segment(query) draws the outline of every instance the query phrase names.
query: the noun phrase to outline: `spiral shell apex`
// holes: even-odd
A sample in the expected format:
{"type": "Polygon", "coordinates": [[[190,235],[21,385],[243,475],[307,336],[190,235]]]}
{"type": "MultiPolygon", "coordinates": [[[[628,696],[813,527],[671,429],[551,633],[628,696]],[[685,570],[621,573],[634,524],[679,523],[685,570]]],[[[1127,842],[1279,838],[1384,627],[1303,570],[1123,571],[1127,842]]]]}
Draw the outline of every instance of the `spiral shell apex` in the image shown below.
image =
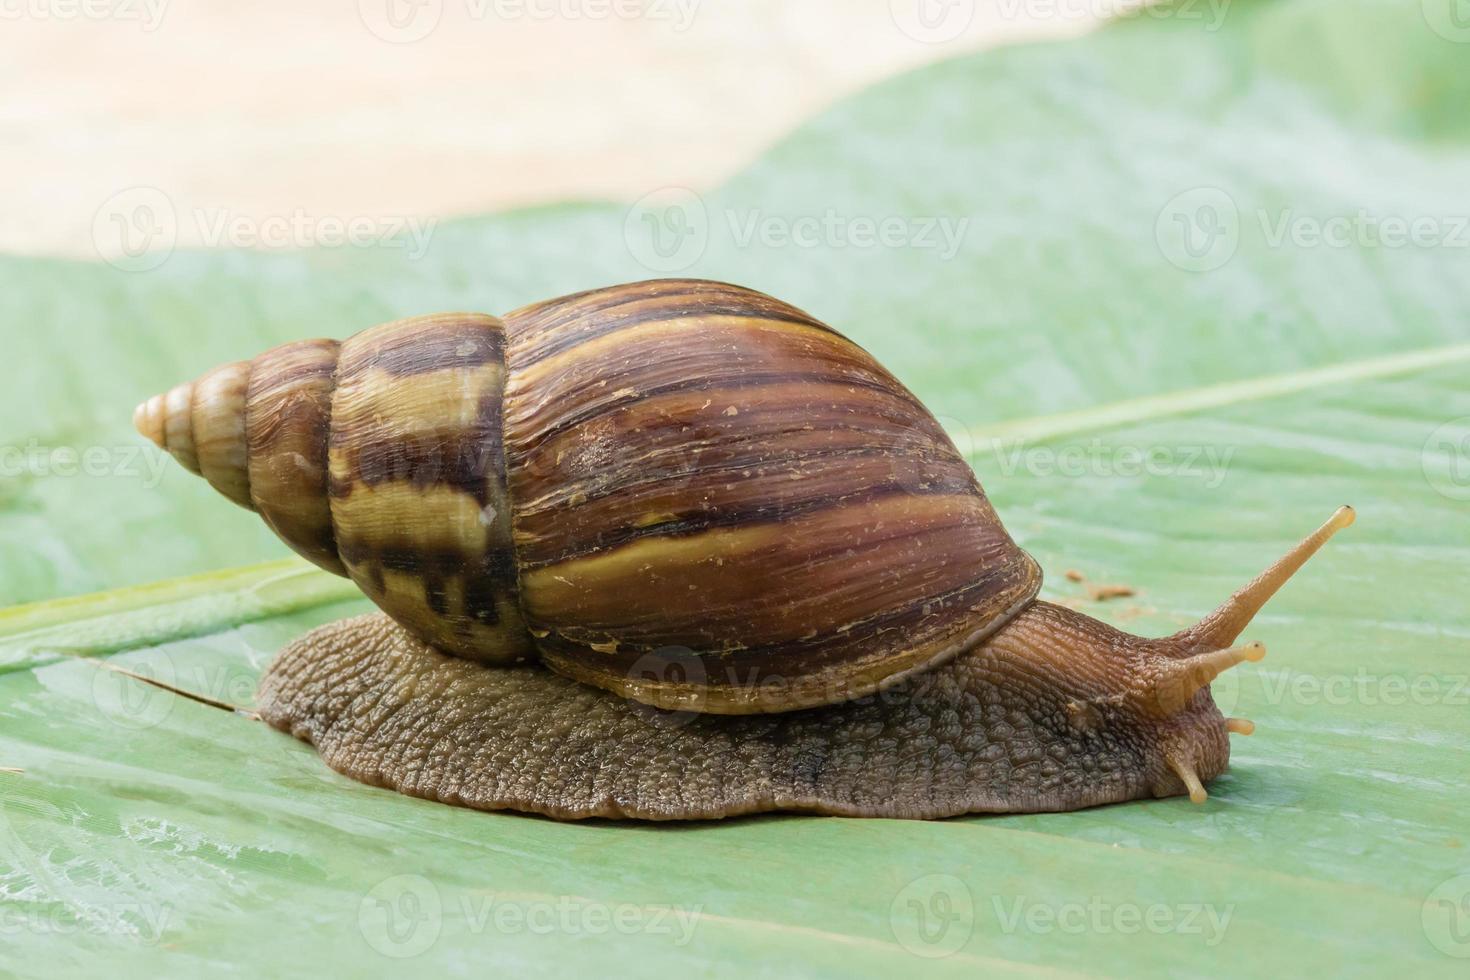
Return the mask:
{"type": "Polygon", "coordinates": [[[140,431],[231,499],[256,512],[291,549],[329,572],[351,577],[375,603],[418,635],[446,652],[495,664],[525,660],[535,655],[516,602],[499,419],[504,376],[502,326],[493,317],[453,314],[409,319],[367,330],[343,343],[331,340],[296,341],[209,373],[140,405],[134,420],[140,431]]]}
{"type": "Polygon", "coordinates": [[[250,370],[250,362],[237,362],[218,367],[195,381],[182,384],[139,405],[134,414],[134,423],[137,429],[193,473],[203,476],[218,492],[245,508],[255,509],[250,496],[245,421],[245,407],[250,370]]]}
{"type": "Polygon", "coordinates": [[[739,286],[691,280],[662,280],[589,291],[494,316],[464,313],[419,317],[373,327],[346,340],[291,343],[174,389],[139,408],[138,428],[232,499],[256,511],[293,549],[325,569],[349,576],[390,616],[439,650],[494,664],[539,658],[559,673],[653,705],[718,713],[781,711],[856,698],[950,659],[1001,627],[1036,596],[1039,568],[1008,536],[964,459],[923,405],[859,346],[795,307],[739,286]]]}

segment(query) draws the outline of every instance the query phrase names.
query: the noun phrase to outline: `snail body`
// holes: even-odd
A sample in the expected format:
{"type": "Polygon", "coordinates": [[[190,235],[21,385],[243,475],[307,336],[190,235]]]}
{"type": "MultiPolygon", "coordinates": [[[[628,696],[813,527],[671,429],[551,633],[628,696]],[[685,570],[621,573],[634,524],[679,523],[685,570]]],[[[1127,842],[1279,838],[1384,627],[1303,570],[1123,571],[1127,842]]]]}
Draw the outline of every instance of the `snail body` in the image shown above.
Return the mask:
{"type": "Polygon", "coordinates": [[[969,467],[923,404],[856,344],[799,310],[752,290],[706,281],[662,280],[595,290],[527,307],[502,317],[447,313],[383,324],[343,341],[301,341],[216,370],[138,406],[137,428],[235,502],[256,511],[291,548],[326,570],[351,577],[383,613],[324,627],[286,647],[263,676],[258,707],[265,721],[312,742],[331,766],[366,782],[481,809],[514,808],[562,817],[706,818],[771,809],[923,817],[969,812],[1056,810],[1202,789],[1228,762],[1227,732],[1250,726],[1220,717],[1207,684],[1223,668],[1260,655],[1258,646],[1229,647],[1262,603],[1352,512],[1346,509],[1199,625],[1167,639],[1143,640],[1037,598],[1042,573],[1006,532],[969,467]]]}

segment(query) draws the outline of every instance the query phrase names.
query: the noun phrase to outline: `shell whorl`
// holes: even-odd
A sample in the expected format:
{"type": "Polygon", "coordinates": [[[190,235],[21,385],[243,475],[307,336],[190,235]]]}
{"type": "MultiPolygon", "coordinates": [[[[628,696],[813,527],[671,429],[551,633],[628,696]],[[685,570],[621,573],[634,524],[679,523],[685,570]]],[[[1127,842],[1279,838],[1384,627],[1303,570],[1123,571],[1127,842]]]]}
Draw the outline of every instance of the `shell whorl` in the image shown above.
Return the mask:
{"type": "Polygon", "coordinates": [[[1008,536],[968,464],[920,401],[859,345],[795,307],[744,287],[697,280],[659,280],[598,289],[507,313],[510,370],[504,424],[523,612],[546,665],[562,674],[663,708],[732,714],[791,710],[857,698],[943,663],[1004,624],[1036,595],[1040,569],[1008,536]]]}
{"type": "Polygon", "coordinates": [[[503,325],[494,317],[475,314],[444,314],[397,321],[366,330],[345,341],[313,340],[282,345],[246,362],[226,365],[142,403],[133,416],[138,430],[233,501],[255,511],[288,546],[318,566],[353,579],[380,608],[439,649],[477,660],[502,663],[531,659],[535,652],[520,616],[501,431],[505,374],[503,325]]]}
{"type": "Polygon", "coordinates": [[[250,491],[245,420],[251,362],[244,361],[223,365],[192,381],[177,386],[140,404],[133,415],[136,428],[190,471],[205,478],[214,489],[241,506],[255,510],[250,491]]]}
{"type": "Polygon", "coordinates": [[[224,365],[141,404],[134,414],[137,428],[192,472],[204,476],[215,489],[238,504],[256,512],[283,541],[308,560],[338,575],[348,574],[336,551],[328,502],[327,444],[338,343],[327,339],[285,344],[250,360],[224,365]]]}

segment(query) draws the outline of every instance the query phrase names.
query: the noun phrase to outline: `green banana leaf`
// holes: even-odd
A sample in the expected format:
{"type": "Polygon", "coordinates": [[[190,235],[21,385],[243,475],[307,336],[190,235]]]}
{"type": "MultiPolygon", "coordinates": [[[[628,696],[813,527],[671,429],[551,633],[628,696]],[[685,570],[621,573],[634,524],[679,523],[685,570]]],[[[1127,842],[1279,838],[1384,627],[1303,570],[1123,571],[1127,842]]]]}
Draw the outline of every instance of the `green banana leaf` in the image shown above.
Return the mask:
{"type": "Polygon", "coordinates": [[[395,246],[269,254],[176,251],[160,263],[0,259],[0,332],[9,356],[0,417],[0,612],[0,769],[0,860],[0,970],[29,973],[356,975],[377,971],[882,976],[920,970],[959,975],[1028,973],[1463,975],[1470,958],[1470,575],[1470,200],[1470,20],[1453,0],[1179,0],[1075,41],[969,55],[883,83],[813,120],[724,187],[701,195],[670,190],[635,204],[574,203],[439,225],[423,256],[395,246]],[[1346,501],[1360,517],[1276,598],[1249,631],[1272,655],[1215,683],[1222,709],[1257,721],[1203,807],[1176,798],[1063,814],[916,822],[775,816],[700,825],[575,824],[454,809],[351,782],[250,715],[255,679],[276,649],[308,628],[368,607],[349,584],[291,559],[261,523],[140,443],[128,424],[133,403],[215,365],[300,336],[340,336],[392,317],[452,308],[498,311],[565,292],[667,273],[747,283],[802,306],[862,342],[923,397],[966,449],[1012,535],[1048,570],[1044,594],[1142,634],[1166,633],[1198,617],[1346,501]],[[861,228],[888,220],[889,240],[869,243],[861,228]],[[1134,591],[1103,602],[1098,582],[1134,591]]]}

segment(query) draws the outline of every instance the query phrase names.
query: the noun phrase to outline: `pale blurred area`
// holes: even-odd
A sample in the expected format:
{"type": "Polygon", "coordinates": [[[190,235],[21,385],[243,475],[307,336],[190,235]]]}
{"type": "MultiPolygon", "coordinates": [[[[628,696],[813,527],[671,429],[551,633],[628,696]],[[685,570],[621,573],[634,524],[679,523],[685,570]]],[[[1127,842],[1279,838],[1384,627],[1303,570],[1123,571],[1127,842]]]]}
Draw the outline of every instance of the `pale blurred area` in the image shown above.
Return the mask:
{"type": "MultiPolygon", "coordinates": [[[[449,216],[573,198],[632,200],[656,188],[716,186],[795,126],[846,94],[920,64],[989,46],[1082,33],[1114,8],[1130,4],[1055,0],[329,0],[0,0],[0,251],[97,257],[92,224],[108,198],[135,187],[158,188],[180,209],[216,208],[240,215],[449,216]]],[[[184,221],[178,245],[200,245],[201,228],[184,221]]]]}

